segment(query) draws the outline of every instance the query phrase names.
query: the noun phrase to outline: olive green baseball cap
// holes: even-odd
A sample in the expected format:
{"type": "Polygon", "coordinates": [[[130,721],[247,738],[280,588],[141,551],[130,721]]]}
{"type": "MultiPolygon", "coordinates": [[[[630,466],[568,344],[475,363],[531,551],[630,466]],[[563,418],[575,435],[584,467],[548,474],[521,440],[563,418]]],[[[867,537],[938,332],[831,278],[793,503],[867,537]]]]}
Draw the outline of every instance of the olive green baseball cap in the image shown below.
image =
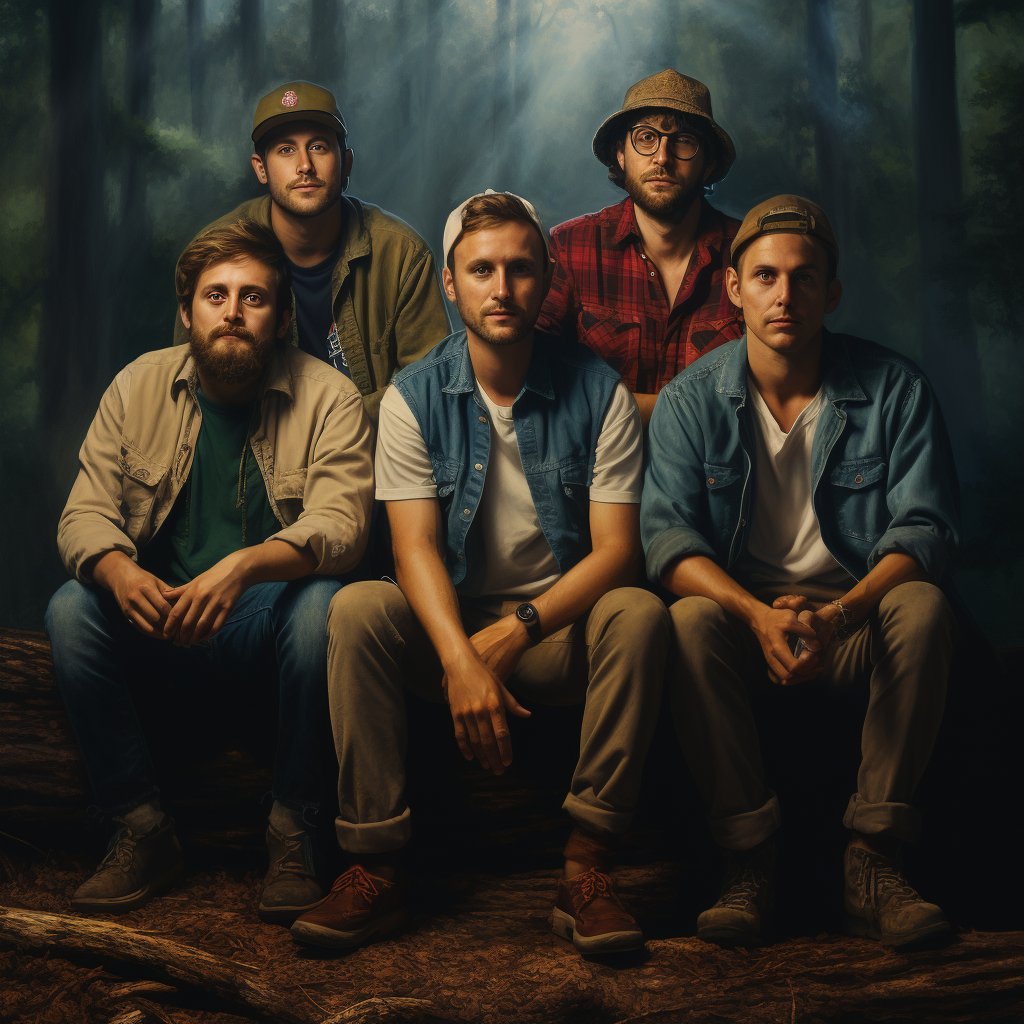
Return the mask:
{"type": "Polygon", "coordinates": [[[634,84],[627,90],[621,109],[606,119],[597,131],[593,140],[593,150],[598,159],[609,168],[612,180],[619,172],[616,154],[617,145],[627,126],[626,121],[638,111],[647,108],[661,108],[676,111],[707,122],[707,126],[717,140],[719,149],[716,166],[706,183],[710,185],[723,179],[736,159],[736,150],[731,137],[713,118],[709,87],[696,80],[669,68],[634,84]]]}
{"type": "Polygon", "coordinates": [[[298,81],[281,85],[260,99],[257,105],[253,123],[252,140],[255,145],[270,130],[282,123],[299,120],[319,122],[330,127],[337,132],[348,133],[334,95],[329,91],[312,83],[298,81]]]}
{"type": "Polygon", "coordinates": [[[764,234],[783,232],[807,234],[819,241],[834,258],[837,266],[839,258],[838,244],[828,217],[818,205],[802,197],[794,195],[779,195],[760,203],[746,214],[732,243],[730,252],[732,265],[736,266],[739,255],[750,242],[764,234]]]}

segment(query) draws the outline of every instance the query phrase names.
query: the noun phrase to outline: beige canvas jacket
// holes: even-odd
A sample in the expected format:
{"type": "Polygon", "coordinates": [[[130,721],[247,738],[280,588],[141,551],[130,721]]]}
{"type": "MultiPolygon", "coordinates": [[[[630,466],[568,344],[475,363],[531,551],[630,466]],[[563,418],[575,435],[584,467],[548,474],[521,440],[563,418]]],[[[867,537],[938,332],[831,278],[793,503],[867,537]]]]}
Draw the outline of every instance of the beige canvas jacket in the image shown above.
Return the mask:
{"type": "MultiPolygon", "coordinates": [[[[203,415],[195,396],[197,376],[188,347],[176,347],[146,353],[122,369],[105,393],[80,452],[80,469],[58,527],[58,548],[68,571],[85,582],[90,578],[92,561],[111,550],[121,550],[137,561],[138,552],[157,534],[188,476],[203,415]]],[[[355,568],[365,549],[374,487],[373,430],[359,394],[352,382],[332,367],[294,347],[278,345],[257,396],[261,415],[250,444],[264,479],[271,507],[282,528],[271,537],[311,550],[317,558],[316,573],[337,574],[355,568]]]]}
{"type": "MultiPolygon", "coordinates": [[[[367,412],[376,426],[380,401],[395,371],[423,357],[450,334],[450,327],[430,248],[409,225],[378,207],[348,196],[341,196],[345,216],[340,254],[332,276],[333,311],[339,338],[353,382],[364,397],[367,412]]],[[[271,231],[271,199],[267,196],[246,202],[199,232],[250,218],[271,231]]],[[[189,339],[179,317],[175,317],[174,344],[183,344],[189,339]]],[[[293,346],[298,344],[297,321],[293,314],[287,339],[293,346]]]]}

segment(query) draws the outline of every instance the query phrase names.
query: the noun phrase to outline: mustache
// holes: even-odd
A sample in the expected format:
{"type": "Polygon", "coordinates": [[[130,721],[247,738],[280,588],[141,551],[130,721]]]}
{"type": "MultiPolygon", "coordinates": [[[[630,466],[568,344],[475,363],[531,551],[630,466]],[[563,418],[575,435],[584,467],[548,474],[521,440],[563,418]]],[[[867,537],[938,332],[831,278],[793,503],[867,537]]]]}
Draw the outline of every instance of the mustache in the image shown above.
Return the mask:
{"type": "Polygon", "coordinates": [[[327,183],[314,175],[299,179],[285,186],[290,190],[299,187],[314,185],[326,187],[327,183]]]}
{"type": "Polygon", "coordinates": [[[677,180],[668,175],[663,172],[656,171],[652,171],[643,175],[640,179],[642,183],[650,180],[654,178],[658,178],[667,180],[675,184],[681,184],[677,180]]]}
{"type": "Polygon", "coordinates": [[[223,325],[214,329],[209,333],[208,338],[211,341],[219,337],[230,335],[241,338],[254,345],[258,343],[255,335],[250,331],[241,326],[235,327],[228,325],[223,325]]]}
{"type": "Polygon", "coordinates": [[[525,315],[525,309],[513,304],[496,304],[482,310],[482,315],[485,316],[495,313],[501,313],[515,315],[525,315]]]}

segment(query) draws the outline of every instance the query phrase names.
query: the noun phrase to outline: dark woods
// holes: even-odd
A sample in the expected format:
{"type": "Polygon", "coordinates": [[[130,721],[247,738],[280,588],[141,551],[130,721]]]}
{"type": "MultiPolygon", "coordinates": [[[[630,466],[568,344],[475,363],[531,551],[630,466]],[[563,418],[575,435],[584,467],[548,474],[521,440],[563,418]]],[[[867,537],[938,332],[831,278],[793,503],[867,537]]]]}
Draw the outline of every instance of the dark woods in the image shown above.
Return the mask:
{"type": "Polygon", "coordinates": [[[1024,20],[1011,0],[809,0],[793,3],[517,0],[357,3],[352,0],[93,0],[41,0],[40,5],[0,2],[0,66],[3,202],[0,468],[9,493],[0,515],[0,624],[39,629],[46,600],[63,577],[52,536],[73,475],[78,446],[103,387],[130,358],[171,341],[173,260],[195,230],[259,190],[248,166],[252,106],[274,83],[294,78],[318,81],[338,94],[356,154],[351,191],[401,215],[438,248],[444,215],[460,197],[488,186],[531,197],[548,225],[619,199],[589,150],[593,132],[632,81],[669,65],[709,83],[717,116],[737,140],[739,162],[716,191],[716,205],[735,215],[778,191],[802,193],[830,210],[840,240],[845,298],[831,325],[891,345],[920,361],[937,387],[956,448],[970,538],[957,581],[997,645],[1021,644],[1023,635],[1007,598],[1023,562],[1012,541],[1023,489],[1020,474],[1024,408],[1017,395],[1024,365],[1018,340],[1024,300],[1013,254],[1024,218],[1021,195],[1024,20]]]}

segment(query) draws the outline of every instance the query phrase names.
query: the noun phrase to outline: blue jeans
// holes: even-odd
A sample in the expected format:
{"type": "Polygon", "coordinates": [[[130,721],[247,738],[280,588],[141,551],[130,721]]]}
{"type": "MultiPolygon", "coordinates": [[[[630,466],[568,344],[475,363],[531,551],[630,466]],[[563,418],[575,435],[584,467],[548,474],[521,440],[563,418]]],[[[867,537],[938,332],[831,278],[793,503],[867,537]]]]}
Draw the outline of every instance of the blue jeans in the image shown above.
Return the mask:
{"type": "Polygon", "coordinates": [[[187,649],[138,633],[123,616],[111,592],[70,580],[51,599],[44,622],[51,641],[55,674],[96,795],[99,810],[106,815],[120,815],[159,794],[155,772],[131,694],[132,685],[143,679],[147,690],[159,685],[172,694],[195,696],[197,709],[201,709],[203,687],[221,686],[233,677],[244,686],[278,677],[278,745],[274,764],[272,796],[295,811],[315,811],[322,787],[325,722],[329,721],[326,668],[328,606],[341,585],[333,579],[311,576],[299,581],[257,584],[245,590],[222,629],[206,641],[187,649]]]}

